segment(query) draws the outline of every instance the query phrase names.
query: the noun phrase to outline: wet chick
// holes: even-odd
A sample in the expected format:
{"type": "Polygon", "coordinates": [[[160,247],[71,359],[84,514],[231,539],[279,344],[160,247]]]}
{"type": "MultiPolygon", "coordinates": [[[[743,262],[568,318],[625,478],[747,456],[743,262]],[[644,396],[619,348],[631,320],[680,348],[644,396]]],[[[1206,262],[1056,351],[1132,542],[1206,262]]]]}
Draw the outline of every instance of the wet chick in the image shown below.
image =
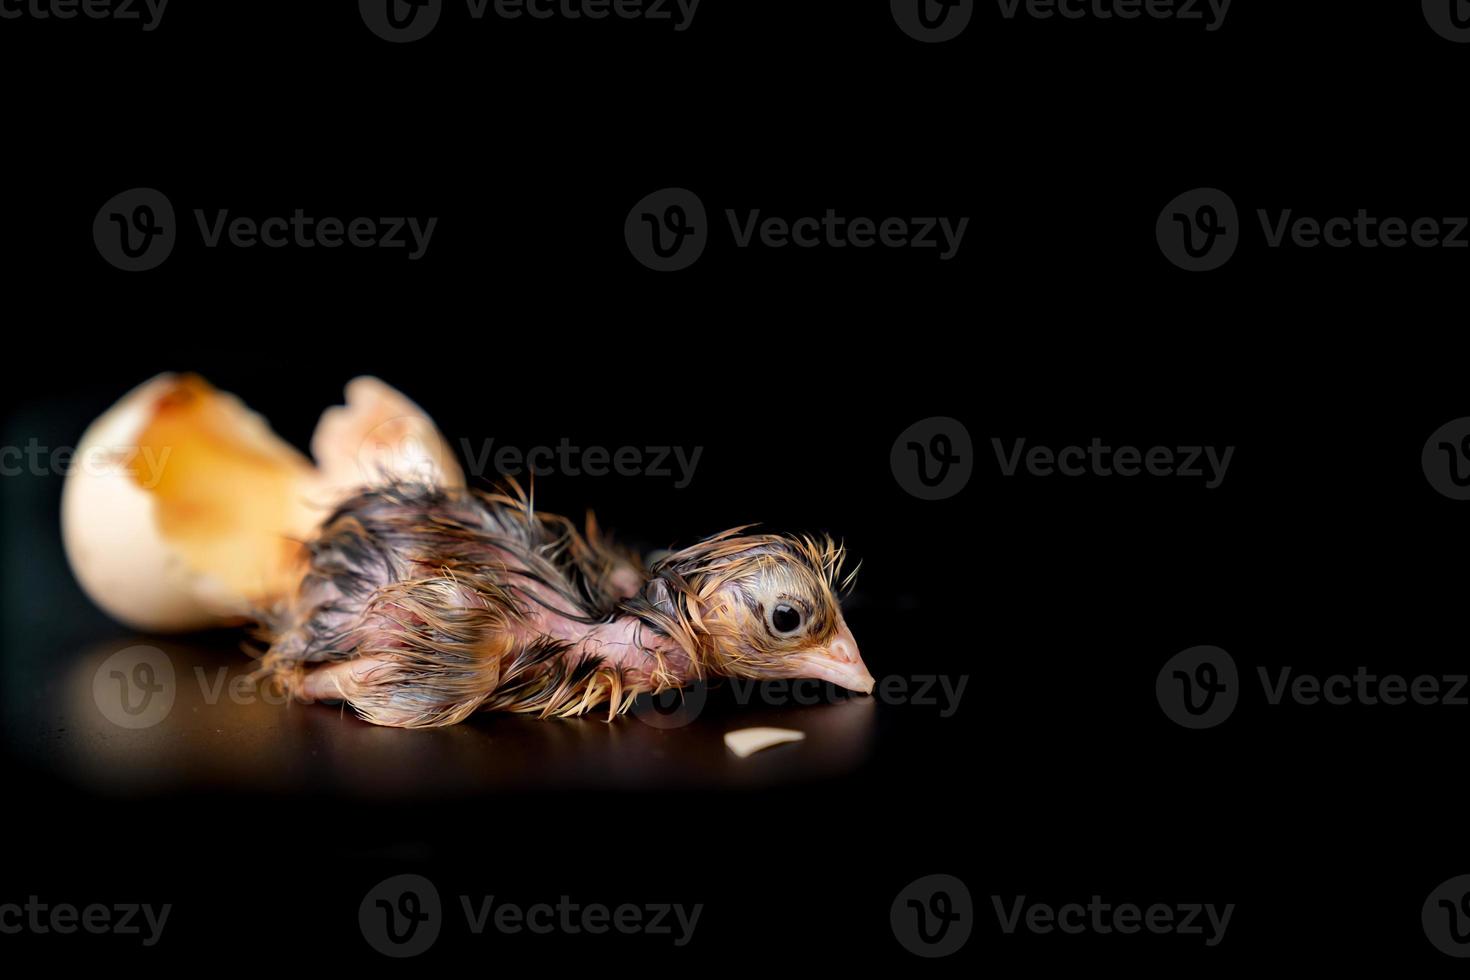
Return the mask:
{"type": "MultiPolygon", "coordinates": [[[[255,415],[241,422],[242,406],[193,377],[162,376],[131,394],[114,412],[144,423],[132,444],[172,454],[159,479],[142,481],[134,470],[116,473],[129,495],[146,486],[154,525],[132,526],[115,518],[136,503],[117,486],[80,484],[63,491],[68,553],[82,583],[99,603],[125,621],[167,629],[253,618],[266,647],[257,675],[303,701],[344,701],[369,722],[401,728],[451,725],[482,709],[565,717],[600,710],[615,718],[637,698],[714,677],[821,679],[863,693],[874,684],[839,608],[844,550],[832,541],[732,529],[644,566],[634,554],[605,540],[590,517],[584,532],[565,518],[538,512],[517,486],[493,494],[468,489],[442,438],[417,406],[373,378],[350,384],[347,405],[327,411],[313,440],[314,466],[274,440],[255,415]],[[157,587],[131,564],[111,562],[125,539],[134,557],[149,534],[172,578],[157,587]],[[303,498],[337,501],[326,511],[298,506],[303,498]]],[[[120,423],[106,416],[93,429],[118,430],[120,423]]]]}
{"type": "Polygon", "coordinates": [[[342,504],[310,544],[310,567],[294,600],[266,619],[270,645],[261,670],[302,700],[346,700],[363,718],[382,725],[420,727],[453,724],[482,709],[533,713],[542,717],[579,715],[602,706],[612,716],[627,710],[640,693],[665,691],[708,677],[818,678],[866,693],[873,685],[836,600],[844,550],[829,541],[729,531],[661,559],[645,572],[633,556],[601,541],[593,526],[585,536],[564,518],[535,513],[524,496],[401,484],[369,489],[342,504]]]}

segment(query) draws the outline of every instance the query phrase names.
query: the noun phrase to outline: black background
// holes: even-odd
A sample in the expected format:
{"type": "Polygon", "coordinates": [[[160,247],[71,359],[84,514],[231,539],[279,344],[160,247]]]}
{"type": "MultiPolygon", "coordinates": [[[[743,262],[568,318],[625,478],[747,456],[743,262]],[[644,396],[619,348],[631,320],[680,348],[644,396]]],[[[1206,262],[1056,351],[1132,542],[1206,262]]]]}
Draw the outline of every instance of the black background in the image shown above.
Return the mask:
{"type": "Polygon", "coordinates": [[[121,393],[161,369],[196,370],[244,398],[298,446],[353,374],[376,373],[423,403],[452,439],[705,446],[695,482],[557,477],[537,485],[542,507],[574,514],[595,505],[603,522],[646,544],[684,541],[744,521],[841,534],[865,566],[849,618],[875,675],[970,675],[959,712],[877,704],[874,751],[861,767],[795,784],[356,794],[322,785],[229,785],[203,771],[176,783],[99,788],[54,764],[65,732],[27,730],[48,663],[128,636],[91,609],[66,572],[55,530],[58,476],[6,478],[4,567],[9,840],[1,900],[173,902],[166,940],[148,951],[120,937],[4,936],[34,952],[263,970],[298,955],[379,965],[356,929],[356,902],[385,874],[426,873],[444,894],[706,904],[695,942],[680,950],[652,937],[470,937],[452,930],[414,966],[798,970],[825,963],[940,972],[1096,963],[1211,973],[1268,963],[1453,968],[1423,937],[1418,910],[1432,887],[1470,869],[1459,829],[1465,707],[1265,706],[1254,668],[1444,674],[1463,670],[1465,507],[1433,492],[1418,461],[1426,437],[1465,409],[1461,251],[1267,249],[1255,227],[1223,270],[1189,276],[1159,255],[1153,220],[1171,197],[1200,185],[1226,189],[1249,225],[1257,208],[1415,217],[1466,214],[1457,95],[1470,52],[1431,33],[1417,5],[1236,2],[1220,32],[1176,22],[1004,22],[987,3],[957,41],[922,46],[896,30],[886,4],[704,2],[690,31],[650,23],[469,23],[455,4],[428,40],[392,47],[367,33],[353,4],[173,3],[156,33],[117,23],[0,21],[6,124],[7,444],[67,444],[121,393]],[[189,234],[159,270],[126,276],[99,258],[89,228],[102,201],[131,186],[159,187],[177,207],[268,214],[439,216],[430,254],[203,249],[189,234]],[[960,254],[736,249],[722,233],[691,270],[658,276],[635,263],[621,240],[624,216],[641,196],[668,185],[694,189],[718,221],[725,207],[778,213],[971,217],[960,254]],[[1002,935],[989,897],[1237,904],[1225,942],[1207,949],[1198,937],[1002,935]],[[1182,479],[1001,478],[989,440],[1082,444],[1096,435],[1113,444],[1237,446],[1222,488],[1182,479]],[[1167,657],[1202,642],[1229,649],[1247,677],[1242,707],[1217,730],[1185,732],[1158,710],[1153,679],[1167,657]],[[959,875],[976,899],[975,936],[955,957],[920,961],[893,941],[887,907],[905,883],[932,872],[959,875]],[[936,414],[962,419],[976,444],[976,477],[959,497],[927,504],[902,492],[888,467],[889,446],[908,424],[936,414]]]}

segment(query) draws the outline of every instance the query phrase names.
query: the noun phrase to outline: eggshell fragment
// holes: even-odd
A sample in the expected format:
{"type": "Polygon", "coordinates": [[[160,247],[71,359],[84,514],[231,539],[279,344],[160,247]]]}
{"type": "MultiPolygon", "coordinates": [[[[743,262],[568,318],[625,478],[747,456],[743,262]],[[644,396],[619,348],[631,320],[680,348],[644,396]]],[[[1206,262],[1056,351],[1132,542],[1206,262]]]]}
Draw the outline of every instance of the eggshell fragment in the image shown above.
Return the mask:
{"type": "Polygon", "coordinates": [[[188,630],[238,622],[294,581],[299,537],[317,519],[304,500],[316,476],[309,461],[274,435],[264,421],[237,400],[192,376],[163,374],[135,388],[88,428],[80,441],[62,491],[62,531],[68,560],[85,592],[111,616],[135,628],[158,631],[188,630]]]}
{"type": "Polygon", "coordinates": [[[312,438],[311,449],[318,466],[324,492],[339,498],[357,488],[396,480],[452,488],[463,487],[466,481],[452,448],[423,409],[396,390],[375,377],[365,376],[353,379],[345,389],[345,404],[325,411],[312,438]]]}
{"type": "Polygon", "coordinates": [[[346,404],[326,411],[312,440],[316,463],[279,438],[260,415],[195,375],[162,374],[132,390],[88,428],[81,440],[63,486],[62,527],[67,557],[84,591],[116,620],[146,631],[180,631],[240,623],[273,606],[296,587],[304,570],[305,543],[340,500],[364,487],[401,480],[463,487],[464,477],[446,440],[419,406],[374,377],[355,378],[346,389],[346,404]]]}
{"type": "Polygon", "coordinates": [[[756,752],[781,744],[804,740],[806,736],[803,732],[769,727],[757,727],[728,732],[723,736],[726,746],[739,757],[744,758],[756,752]]]}

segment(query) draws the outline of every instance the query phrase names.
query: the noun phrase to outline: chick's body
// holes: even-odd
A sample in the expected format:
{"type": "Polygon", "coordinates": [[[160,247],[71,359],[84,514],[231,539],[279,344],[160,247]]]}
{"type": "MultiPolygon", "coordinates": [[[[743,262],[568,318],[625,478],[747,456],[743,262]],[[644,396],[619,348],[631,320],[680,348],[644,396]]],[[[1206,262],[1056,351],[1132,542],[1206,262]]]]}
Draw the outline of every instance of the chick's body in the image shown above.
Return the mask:
{"type": "Polygon", "coordinates": [[[481,708],[534,712],[545,715],[577,714],[607,701],[616,713],[639,691],[684,684],[694,673],[690,656],[636,615],[636,598],[648,580],[634,555],[603,543],[593,530],[585,537],[563,518],[533,513],[527,501],[504,495],[403,484],[366,490],[343,503],[308,547],[310,566],[293,601],[264,618],[271,645],[261,669],[303,700],[344,699],[367,719],[382,724],[413,727],[450,724],[481,708]]]}

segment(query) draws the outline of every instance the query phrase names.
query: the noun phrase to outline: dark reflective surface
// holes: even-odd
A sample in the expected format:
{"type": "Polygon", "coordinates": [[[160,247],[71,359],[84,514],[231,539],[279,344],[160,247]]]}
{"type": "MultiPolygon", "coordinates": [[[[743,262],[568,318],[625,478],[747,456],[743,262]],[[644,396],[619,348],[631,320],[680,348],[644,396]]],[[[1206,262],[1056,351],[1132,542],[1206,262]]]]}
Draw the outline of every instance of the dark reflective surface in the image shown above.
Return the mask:
{"type": "Polygon", "coordinates": [[[868,757],[874,735],[875,700],[812,684],[793,689],[726,684],[689,690],[681,702],[641,703],[631,714],[608,722],[605,715],[563,720],[485,713],[446,729],[412,731],[384,728],[363,722],[339,706],[285,702],[250,683],[251,661],[221,636],[192,641],[133,637],[90,645],[41,668],[25,719],[14,719],[17,743],[34,761],[85,787],[105,792],[221,788],[410,798],[530,788],[696,788],[774,785],[853,772],[868,757]],[[723,743],[724,732],[753,725],[800,729],[807,739],[739,760],[723,743]]]}

